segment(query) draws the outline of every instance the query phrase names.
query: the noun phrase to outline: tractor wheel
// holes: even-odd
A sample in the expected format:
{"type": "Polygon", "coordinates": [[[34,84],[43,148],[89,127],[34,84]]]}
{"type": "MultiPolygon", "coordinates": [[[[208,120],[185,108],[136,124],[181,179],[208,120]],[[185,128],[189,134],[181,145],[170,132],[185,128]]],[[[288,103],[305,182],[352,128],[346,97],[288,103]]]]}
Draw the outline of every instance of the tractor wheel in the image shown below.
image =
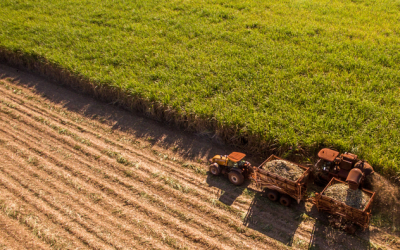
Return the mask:
{"type": "Polygon", "coordinates": [[[281,196],[281,197],[279,201],[281,205],[288,207],[291,203],[291,198],[285,195],[281,196]]]}
{"type": "Polygon", "coordinates": [[[216,164],[211,164],[209,168],[209,170],[213,175],[218,176],[220,173],[220,167],[216,164]]]}
{"type": "Polygon", "coordinates": [[[230,173],[229,171],[228,177],[231,183],[235,185],[241,185],[244,181],[244,176],[241,174],[235,171],[231,171],[230,173]]]}
{"type": "Polygon", "coordinates": [[[279,192],[278,192],[275,190],[269,190],[267,194],[267,197],[272,201],[277,201],[279,198],[279,192]]]}

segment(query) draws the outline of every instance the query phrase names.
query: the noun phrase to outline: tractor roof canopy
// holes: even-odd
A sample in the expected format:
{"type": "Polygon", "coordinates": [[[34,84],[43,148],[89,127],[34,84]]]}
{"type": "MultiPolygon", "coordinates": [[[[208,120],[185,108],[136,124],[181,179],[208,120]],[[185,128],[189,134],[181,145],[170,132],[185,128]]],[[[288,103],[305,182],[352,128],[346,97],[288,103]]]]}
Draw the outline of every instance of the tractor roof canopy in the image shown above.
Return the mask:
{"type": "Polygon", "coordinates": [[[319,151],[318,156],[320,158],[327,161],[333,162],[335,159],[339,154],[339,152],[332,150],[328,148],[324,148],[319,151]]]}
{"type": "Polygon", "coordinates": [[[236,152],[232,152],[229,156],[228,154],[228,159],[234,162],[237,162],[243,159],[246,155],[244,153],[236,152]]]}

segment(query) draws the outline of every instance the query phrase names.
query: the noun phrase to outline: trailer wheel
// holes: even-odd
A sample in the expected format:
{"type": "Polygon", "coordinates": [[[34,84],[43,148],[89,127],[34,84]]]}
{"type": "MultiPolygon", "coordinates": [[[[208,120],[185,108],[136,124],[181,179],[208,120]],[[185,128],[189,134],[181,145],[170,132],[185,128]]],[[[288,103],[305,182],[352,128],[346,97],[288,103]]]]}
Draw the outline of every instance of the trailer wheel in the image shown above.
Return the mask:
{"type": "Polygon", "coordinates": [[[209,166],[209,170],[213,175],[218,176],[220,173],[220,169],[218,165],[216,164],[212,164],[209,166]]]}
{"type": "Polygon", "coordinates": [[[279,192],[278,192],[275,190],[269,190],[267,194],[267,197],[272,201],[277,201],[279,198],[279,192]]]}
{"type": "Polygon", "coordinates": [[[228,177],[231,183],[233,183],[235,185],[241,185],[244,181],[244,176],[241,174],[235,171],[231,171],[230,173],[229,171],[228,177]]]}
{"type": "Polygon", "coordinates": [[[279,201],[281,205],[288,207],[291,203],[291,198],[285,195],[281,196],[281,197],[279,201]]]}

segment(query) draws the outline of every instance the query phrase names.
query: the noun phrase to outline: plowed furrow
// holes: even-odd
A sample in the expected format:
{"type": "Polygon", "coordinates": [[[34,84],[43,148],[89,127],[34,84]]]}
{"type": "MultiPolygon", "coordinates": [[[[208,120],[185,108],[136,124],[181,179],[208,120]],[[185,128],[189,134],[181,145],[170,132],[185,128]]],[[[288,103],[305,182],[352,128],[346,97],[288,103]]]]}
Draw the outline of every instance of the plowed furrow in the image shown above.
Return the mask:
{"type": "MultiPolygon", "coordinates": [[[[212,206],[209,210],[209,211],[215,210],[212,206]]],[[[224,218],[223,221],[226,222],[226,218],[224,218]]],[[[208,210],[209,209],[202,209],[204,210],[208,210]]],[[[238,227],[236,226],[232,225],[235,227],[238,227]]],[[[218,216],[217,215],[217,217],[218,217],[218,216]]],[[[240,224],[239,223],[239,225],[240,225],[240,224]]]]}
{"type": "MultiPolygon", "coordinates": [[[[162,169],[162,170],[167,172],[172,175],[189,185],[193,185],[193,188],[196,188],[197,192],[204,190],[207,197],[209,197],[210,192],[210,188],[206,189],[203,185],[198,185],[204,180],[198,179],[194,179],[192,171],[186,169],[182,171],[182,167],[178,166],[173,166],[173,164],[161,163],[157,167],[162,169]],[[177,168],[175,171],[174,167],[177,168]]],[[[117,144],[117,142],[113,142],[112,140],[108,139],[106,140],[110,143],[109,146],[120,148],[127,156],[125,157],[130,157],[129,155],[130,153],[139,157],[143,160],[144,159],[152,163],[157,163],[158,159],[154,157],[149,158],[141,154],[136,151],[128,151],[133,148],[127,148],[117,144]]],[[[88,139],[96,141],[93,143],[91,142],[91,148],[95,148],[101,151],[96,153],[102,152],[107,149],[103,142],[94,137],[88,139]],[[101,146],[99,145],[104,144],[101,146]]],[[[38,117],[25,112],[24,114],[23,109],[18,115],[22,116],[26,115],[30,117],[38,117]]],[[[53,119],[55,126],[59,127],[65,125],[53,119]]],[[[83,135],[79,134],[79,131],[70,131],[76,133],[81,137],[88,135],[86,133],[83,135]]],[[[145,168],[138,171],[144,170],[148,172],[151,172],[145,168]]],[[[77,140],[76,143],[81,144],[77,140]]],[[[14,107],[13,109],[19,110],[14,107]]],[[[86,127],[84,131],[87,131],[86,127]]],[[[202,175],[201,178],[205,178],[202,175]]],[[[24,119],[26,120],[26,116],[24,119]]],[[[23,122],[27,123],[26,121],[23,122]]]]}
{"type": "MultiPolygon", "coordinates": [[[[15,235],[14,233],[9,233],[9,229],[6,224],[5,225],[1,218],[0,219],[0,249],[5,250],[9,250],[28,249],[22,244],[25,242],[18,240],[20,239],[19,235],[15,235]]],[[[42,249],[44,248],[36,247],[36,249],[42,249]]],[[[0,217],[3,215],[1,214],[0,213],[0,217]]]]}
{"type": "MultiPolygon", "coordinates": [[[[21,110],[21,115],[26,115],[37,119],[39,118],[46,117],[46,121],[51,121],[55,126],[60,127],[68,127],[70,131],[75,135],[79,136],[79,138],[88,138],[90,144],[94,144],[91,146],[99,149],[98,144],[105,144],[111,147],[117,148],[129,156],[131,154],[135,155],[141,158],[154,163],[159,161],[159,158],[155,157],[148,157],[143,154],[136,148],[129,145],[125,145],[121,144],[112,137],[105,135],[102,136],[104,141],[98,139],[95,132],[91,132],[90,128],[86,127],[81,124],[75,124],[70,120],[66,121],[65,112],[63,116],[57,116],[50,112],[55,110],[49,110],[41,109],[38,111],[39,108],[36,106],[30,106],[29,103],[25,103],[25,106],[30,107],[32,112],[38,112],[40,116],[36,116],[27,112],[30,110],[25,110],[19,106],[14,107],[14,109],[21,110]],[[50,116],[54,119],[49,119],[50,116]],[[83,129],[84,133],[81,132],[83,129]]],[[[202,185],[198,185],[203,181],[200,179],[205,177],[203,176],[199,176],[195,174],[191,171],[186,169],[182,170],[182,167],[167,162],[158,164],[160,168],[169,173],[186,182],[191,185],[195,186],[199,193],[203,190],[209,195],[211,189],[207,189],[202,185]]],[[[246,206],[244,203],[242,206],[246,206]]]]}
{"type": "MultiPolygon", "coordinates": [[[[198,185],[192,187],[193,190],[196,190],[196,196],[200,197],[207,202],[208,200],[209,202],[210,194],[211,193],[206,193],[201,195],[198,190],[198,185]]],[[[146,169],[146,167],[153,163],[152,162],[148,162],[148,164],[144,165],[144,167],[138,170],[136,168],[135,172],[145,171],[146,172],[152,174],[154,174],[154,169],[152,173],[150,170],[146,169]]],[[[92,155],[92,157],[97,157],[93,155],[96,155],[102,152],[92,152],[92,154],[86,151],[84,153],[87,155],[92,155]]],[[[183,178],[180,176],[172,175],[173,177],[181,179],[180,180],[181,183],[183,178]]],[[[60,137],[56,134],[52,133],[51,137],[60,137]]],[[[67,143],[66,139],[64,138],[63,137],[61,142],[66,143],[67,143]]],[[[112,167],[115,167],[117,165],[112,165],[112,162],[109,162],[109,165],[110,163],[112,167]]],[[[183,183],[187,184],[190,187],[189,185],[193,183],[188,183],[183,181],[183,183]]],[[[98,149],[102,151],[106,150],[103,148],[98,149]]],[[[69,142],[70,146],[72,146],[73,142],[69,142]]],[[[24,123],[28,124],[30,123],[26,122],[24,123]]],[[[174,171],[175,174],[178,171],[174,171]]],[[[85,145],[81,146],[84,147],[84,146],[85,145]]],[[[158,164],[157,168],[159,166],[158,164]]],[[[128,155],[127,158],[129,157],[128,155]]]]}
{"type": "MultiPolygon", "coordinates": [[[[171,228],[175,228],[177,233],[182,235],[180,240],[184,242],[186,238],[190,239],[191,238],[196,239],[195,242],[209,245],[209,243],[205,242],[204,239],[196,237],[193,232],[194,228],[183,228],[181,224],[177,220],[175,217],[168,216],[168,215],[161,211],[156,210],[156,208],[151,208],[151,206],[144,206],[142,201],[136,201],[130,198],[123,193],[123,191],[119,190],[116,192],[113,185],[107,183],[97,179],[86,171],[81,172],[76,170],[78,168],[75,164],[75,170],[69,173],[73,175],[78,175],[83,178],[88,182],[92,183],[99,189],[107,192],[102,195],[111,195],[114,199],[114,203],[117,202],[119,203],[121,207],[128,201],[135,204],[137,206],[141,207],[142,211],[147,213],[147,215],[151,215],[155,221],[162,221],[162,224],[169,225],[168,230],[166,227],[165,230],[171,232],[171,228]],[[171,225],[175,225],[174,227],[170,227],[171,225]]],[[[50,156],[46,155],[48,159],[56,162],[56,165],[61,165],[68,168],[65,161],[61,162],[50,156]]],[[[30,147],[30,149],[34,151],[38,151],[38,148],[30,147]]],[[[20,141],[30,140],[26,138],[23,140],[20,137],[20,141]]],[[[128,193],[129,191],[127,188],[126,190],[128,193]]]]}
{"type": "MultiPolygon", "coordinates": [[[[26,113],[27,115],[34,116],[29,114],[30,112],[23,109],[26,107],[36,114],[46,118],[53,122],[58,126],[63,126],[72,129],[71,132],[83,137],[85,136],[89,136],[93,139],[98,141],[101,143],[105,143],[111,146],[118,148],[124,152],[131,154],[133,154],[151,161],[158,162],[160,158],[154,157],[148,157],[140,152],[137,147],[135,147],[130,144],[122,144],[116,140],[115,140],[113,136],[109,136],[106,134],[102,135],[103,142],[97,138],[98,133],[94,130],[88,127],[81,124],[86,120],[82,120],[79,124],[69,119],[69,112],[58,110],[50,107],[50,110],[42,108],[36,105],[31,103],[32,101],[24,102],[24,107],[18,105],[13,108],[16,109],[21,109],[22,113],[26,113]],[[62,115],[58,115],[54,112],[62,112],[62,115]]],[[[179,165],[170,164],[166,162],[160,165],[165,165],[166,170],[170,170],[171,167],[179,169],[178,173],[184,175],[185,179],[188,179],[193,185],[197,185],[198,188],[203,189],[204,187],[197,184],[202,181],[203,176],[199,176],[192,173],[194,172],[187,169],[182,171],[182,167],[179,165]]],[[[18,96],[14,95],[6,95],[10,93],[6,92],[4,93],[4,97],[10,98],[10,100],[14,100],[15,103],[22,101],[22,99],[18,99],[18,96]]],[[[110,129],[103,124],[98,123],[98,128],[102,128],[104,132],[110,129]]],[[[113,132],[112,135],[118,135],[118,132],[113,132]]],[[[92,127],[94,122],[91,122],[92,127]]]]}
{"type": "MultiPolygon", "coordinates": [[[[30,183],[26,188],[42,200],[71,219],[89,231],[101,238],[109,244],[120,249],[128,246],[134,244],[133,240],[141,243],[141,237],[131,234],[139,228],[129,228],[130,235],[124,234],[129,230],[121,230],[127,226],[120,223],[115,225],[114,220],[108,219],[113,217],[110,211],[97,209],[96,204],[92,204],[88,199],[81,198],[77,199],[78,194],[74,192],[69,187],[61,185],[58,181],[51,176],[41,173],[42,171],[30,167],[23,164],[25,162],[17,161],[14,157],[15,166],[9,165],[5,172],[15,180],[21,183],[30,183]],[[62,195],[67,189],[69,195],[62,195]],[[18,173],[17,177],[12,173],[18,173]],[[125,242],[125,246],[120,244],[125,242]],[[118,230],[119,234],[115,234],[118,230]]],[[[144,244],[151,239],[148,239],[142,242],[144,244]]]]}
{"type": "MultiPolygon", "coordinates": [[[[214,208],[210,207],[210,211],[212,211],[212,209],[214,208]]],[[[210,228],[208,227],[207,227],[208,229],[210,228]]],[[[175,191],[175,190],[174,189],[174,191],[175,191]]],[[[226,219],[225,220],[226,222],[226,219]]]]}
{"type": "Polygon", "coordinates": [[[43,197],[30,199],[29,196],[38,196],[38,194],[34,189],[30,183],[29,184],[23,180],[19,179],[14,175],[2,169],[0,172],[4,175],[2,175],[0,180],[1,184],[9,190],[15,195],[19,195],[24,201],[33,206],[39,210],[43,211],[47,217],[54,218],[53,222],[63,227],[66,231],[71,233],[83,242],[89,246],[94,249],[112,249],[112,247],[105,241],[99,237],[95,233],[91,228],[86,226],[81,223],[83,222],[78,222],[67,217],[59,208],[55,206],[43,197]]]}
{"type": "MultiPolygon", "coordinates": [[[[173,233],[183,234],[189,238],[190,234],[188,236],[186,231],[181,228],[176,229],[179,231],[173,230],[176,227],[171,227],[172,223],[164,218],[166,216],[158,215],[156,211],[152,209],[148,210],[148,205],[144,204],[143,200],[123,199],[117,199],[119,200],[112,199],[108,202],[108,206],[111,211],[114,211],[116,207],[120,209],[119,213],[126,215],[125,220],[131,221],[130,220],[134,221],[138,220],[143,221],[150,225],[144,227],[151,228],[162,228],[161,233],[156,232],[157,236],[164,241],[171,241],[177,246],[180,244],[174,242],[179,242],[179,241],[174,238],[180,238],[181,242],[185,242],[184,237],[178,237],[173,233]],[[134,207],[141,212],[139,216],[131,211],[126,209],[124,206],[127,205],[125,201],[130,201],[129,205],[134,207]],[[161,221],[161,225],[156,223],[155,225],[154,222],[161,221]],[[167,238],[164,234],[167,234],[162,232],[168,232],[167,238]],[[142,219],[142,215],[146,215],[142,219]],[[169,226],[168,229],[165,225],[169,226]]],[[[114,190],[109,187],[99,186],[97,184],[97,189],[105,190],[112,190],[112,194],[118,197],[114,190]]],[[[108,201],[105,196],[107,196],[106,193],[102,193],[103,198],[104,202],[108,201]]],[[[84,188],[87,188],[83,182],[76,182],[84,188]]],[[[52,164],[46,161],[42,161],[46,164],[52,164]]],[[[190,243],[186,242],[186,245],[190,246],[190,243]]],[[[89,178],[89,181],[92,182],[93,180],[89,178]]],[[[68,175],[72,175],[69,172],[68,175]]],[[[111,192],[106,192],[109,194],[111,192]]],[[[96,189],[94,186],[93,189],[96,189]]]]}
{"type": "MultiPolygon", "coordinates": [[[[43,182],[48,183],[51,188],[54,187],[55,190],[66,195],[68,200],[78,200],[75,202],[79,203],[86,202],[88,196],[95,195],[97,190],[92,190],[88,189],[84,186],[80,186],[79,183],[75,182],[70,174],[64,175],[61,171],[52,169],[49,163],[40,161],[40,164],[44,163],[46,165],[41,165],[39,170],[37,172],[33,173],[34,177],[38,178],[42,177],[47,179],[42,179],[43,182]],[[64,189],[59,190],[56,188],[60,185],[54,185],[60,183],[60,179],[67,184],[64,189]],[[38,173],[41,171],[47,173],[49,177],[48,178],[38,173]],[[52,183],[52,180],[55,176],[58,177],[52,183]],[[81,191],[80,193],[73,191],[81,191]]],[[[152,225],[144,225],[140,224],[140,227],[133,227],[129,223],[128,225],[124,225],[127,219],[124,217],[119,217],[113,214],[116,209],[116,204],[112,203],[101,208],[98,204],[94,204],[89,201],[87,205],[83,205],[83,207],[91,206],[88,208],[88,212],[96,212],[103,217],[102,220],[114,222],[120,222],[117,226],[120,230],[128,231],[129,233],[133,233],[143,231],[143,228],[151,228],[152,225]],[[109,212],[111,214],[109,217],[109,212]]],[[[142,238],[144,238],[144,243],[149,243],[152,248],[156,247],[160,249],[164,249],[165,247],[158,247],[154,244],[155,238],[149,238],[145,235],[141,234],[142,238]]],[[[106,198],[105,200],[103,196],[100,203],[106,203],[106,198]]],[[[95,198],[96,199],[100,198],[97,195],[95,198]]],[[[142,220],[146,221],[146,217],[142,220]]],[[[143,219],[139,217],[136,219],[143,219]]],[[[82,213],[81,215],[86,215],[82,213]]],[[[89,218],[91,217],[87,216],[89,218]]]]}
{"type": "MultiPolygon", "coordinates": [[[[227,224],[227,216],[225,216],[218,222],[219,224],[223,223],[224,225],[227,224]]],[[[217,209],[214,207],[205,207],[206,208],[202,210],[204,211],[207,210],[211,211],[213,210],[217,210],[218,212],[218,207],[217,209]]],[[[236,225],[232,225],[230,226],[236,227],[240,226],[241,222],[239,220],[239,224],[235,226],[236,225]]],[[[202,196],[205,198],[206,196],[210,197],[210,194],[209,193],[202,196]]],[[[176,177],[180,179],[180,181],[182,180],[181,176],[176,177]]],[[[233,216],[233,220],[238,220],[236,219],[237,214],[234,218],[233,216]]],[[[230,220],[228,216],[228,221],[230,220]]],[[[219,217],[217,216],[216,216],[217,218],[219,217]]],[[[57,124],[60,125],[62,124],[57,124]]],[[[208,213],[207,211],[206,213],[208,213]]],[[[283,228],[285,228],[284,226],[283,228]]],[[[234,233],[233,231],[232,233],[234,233]]],[[[93,143],[92,144],[93,146],[93,143]]],[[[181,171],[181,168],[180,169],[181,171]]],[[[197,191],[197,188],[196,189],[197,191]]]]}
{"type": "Polygon", "coordinates": [[[18,221],[26,226],[34,233],[40,230],[46,229],[46,232],[43,232],[37,236],[46,243],[51,243],[57,246],[70,249],[73,248],[88,248],[97,249],[101,246],[94,243],[96,242],[89,242],[82,238],[78,232],[73,230],[76,228],[70,226],[68,222],[59,217],[57,212],[51,209],[40,201],[35,198],[31,197],[29,192],[25,191],[23,187],[12,179],[8,177],[0,170],[0,190],[4,196],[9,198],[5,201],[3,201],[3,213],[9,214],[13,218],[18,219],[18,221]]]}
{"type": "MultiPolygon", "coordinates": [[[[14,249],[41,249],[45,250],[48,249],[52,249],[47,245],[43,244],[38,238],[32,235],[32,233],[19,223],[19,222],[8,217],[1,212],[0,213],[0,243],[2,238],[4,239],[3,244],[10,247],[14,249]]],[[[1,195],[0,198],[1,200],[1,195]]]]}

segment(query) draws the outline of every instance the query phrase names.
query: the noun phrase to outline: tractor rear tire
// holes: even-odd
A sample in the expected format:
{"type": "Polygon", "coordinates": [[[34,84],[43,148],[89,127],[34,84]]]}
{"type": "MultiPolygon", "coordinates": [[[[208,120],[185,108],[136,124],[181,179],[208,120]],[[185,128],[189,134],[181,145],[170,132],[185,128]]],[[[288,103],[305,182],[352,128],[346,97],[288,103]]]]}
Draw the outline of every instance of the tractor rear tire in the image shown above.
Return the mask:
{"type": "Polygon", "coordinates": [[[243,184],[244,180],[244,176],[242,174],[235,171],[231,171],[230,173],[229,171],[228,177],[231,183],[238,186],[242,184],[243,184]]]}
{"type": "Polygon", "coordinates": [[[291,198],[289,196],[285,195],[281,196],[281,197],[279,201],[281,205],[288,207],[291,203],[291,198]]]}
{"type": "Polygon", "coordinates": [[[267,197],[272,201],[277,201],[279,198],[279,192],[278,192],[275,190],[269,190],[267,193],[267,197]]]}
{"type": "Polygon", "coordinates": [[[211,164],[209,167],[209,169],[210,173],[216,176],[220,175],[220,167],[216,164],[211,164]]]}

